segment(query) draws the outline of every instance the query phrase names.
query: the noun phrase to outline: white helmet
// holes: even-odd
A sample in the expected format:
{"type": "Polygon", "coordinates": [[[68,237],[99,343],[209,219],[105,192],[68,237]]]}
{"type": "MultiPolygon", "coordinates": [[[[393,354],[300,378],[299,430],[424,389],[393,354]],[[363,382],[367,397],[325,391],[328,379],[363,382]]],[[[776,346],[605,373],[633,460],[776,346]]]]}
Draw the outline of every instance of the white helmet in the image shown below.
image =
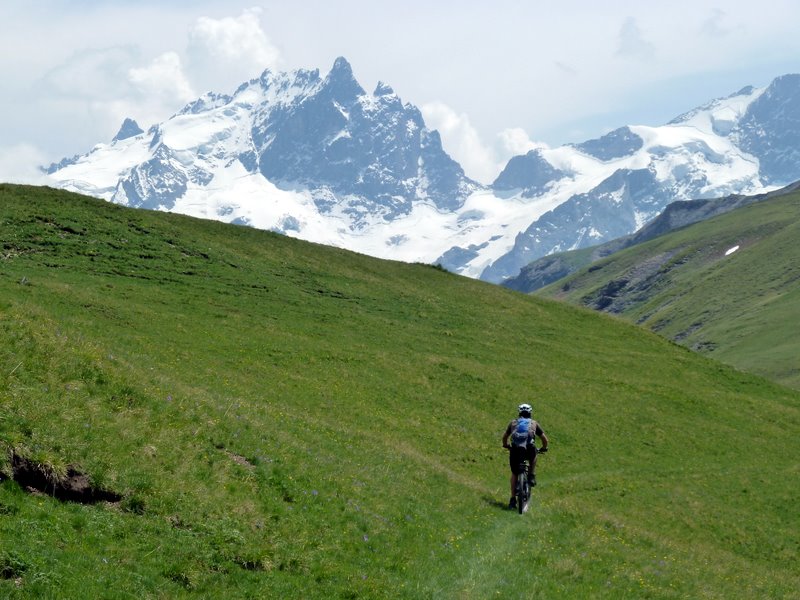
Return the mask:
{"type": "Polygon", "coordinates": [[[532,406],[526,403],[524,403],[519,405],[518,410],[520,414],[525,413],[532,414],[532,406]]]}

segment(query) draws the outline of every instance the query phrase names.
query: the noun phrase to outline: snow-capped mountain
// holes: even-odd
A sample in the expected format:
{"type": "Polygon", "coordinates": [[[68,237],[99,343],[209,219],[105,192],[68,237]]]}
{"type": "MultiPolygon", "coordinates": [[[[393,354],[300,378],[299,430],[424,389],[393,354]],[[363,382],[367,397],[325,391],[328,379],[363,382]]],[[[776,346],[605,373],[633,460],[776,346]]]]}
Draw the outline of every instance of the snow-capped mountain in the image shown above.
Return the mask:
{"type": "Polygon", "coordinates": [[[358,84],[346,59],[338,58],[324,79],[317,70],[282,73],[264,72],[260,78],[244,83],[231,95],[209,93],[191,103],[169,119],[143,132],[128,119],[110,144],[99,144],[88,153],[53,164],[47,171],[60,186],[129,206],[171,211],[274,230],[310,240],[341,246],[387,258],[431,261],[452,245],[473,241],[458,224],[469,217],[468,198],[483,187],[466,177],[461,167],[443,151],[438,132],[427,129],[419,109],[402,101],[387,84],[380,83],[370,95],[358,84]]]}
{"type": "MultiPolygon", "coordinates": [[[[661,127],[632,126],[620,128],[596,140],[554,149],[532,151],[524,158],[536,168],[527,168],[528,178],[516,178],[513,191],[508,189],[508,174],[519,158],[512,159],[493,185],[493,189],[537,197],[562,196],[555,208],[537,216],[516,238],[512,248],[481,272],[481,277],[490,281],[499,282],[515,274],[534,259],[556,252],[590,246],[632,233],[659,214],[671,201],[719,197],[734,193],[751,194],[764,192],[800,179],[800,75],[787,75],[776,79],[766,88],[757,89],[748,87],[726,98],[718,99],[682,115],[661,127]],[[551,176],[542,162],[552,167],[557,173],[551,176]],[[572,192],[576,183],[581,188],[572,192]]],[[[459,264],[448,264],[450,268],[459,269],[459,264]]]]}
{"type": "Polygon", "coordinates": [[[265,72],[228,95],[209,93],[186,106],[173,117],[144,131],[128,119],[110,144],[99,144],[87,154],[62,160],[47,171],[59,186],[130,206],[171,211],[274,230],[308,240],[340,246],[384,258],[437,263],[459,273],[497,282],[514,275],[529,261],[552,252],[594,244],[634,232],[674,200],[760,192],[800,178],[800,76],[783,76],[764,89],[747,88],[727,98],[715,100],[660,127],[628,126],[581,144],[538,149],[512,159],[490,188],[471,181],[442,148],[438,133],[427,128],[418,108],[403,102],[388,85],[380,83],[371,95],[358,84],[346,59],[338,58],[324,79],[317,71],[265,72]]]}

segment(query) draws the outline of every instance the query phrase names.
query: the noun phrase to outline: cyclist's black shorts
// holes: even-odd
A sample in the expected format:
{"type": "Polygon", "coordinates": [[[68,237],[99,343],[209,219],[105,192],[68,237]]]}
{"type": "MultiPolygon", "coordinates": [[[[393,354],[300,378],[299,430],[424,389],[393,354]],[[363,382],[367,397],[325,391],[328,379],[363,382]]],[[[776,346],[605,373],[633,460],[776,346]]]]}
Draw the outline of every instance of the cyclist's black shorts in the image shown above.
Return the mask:
{"type": "Polygon", "coordinates": [[[512,473],[519,474],[523,472],[523,461],[526,457],[531,464],[536,454],[536,450],[535,445],[531,444],[526,447],[519,446],[512,446],[509,453],[509,463],[512,473]]]}

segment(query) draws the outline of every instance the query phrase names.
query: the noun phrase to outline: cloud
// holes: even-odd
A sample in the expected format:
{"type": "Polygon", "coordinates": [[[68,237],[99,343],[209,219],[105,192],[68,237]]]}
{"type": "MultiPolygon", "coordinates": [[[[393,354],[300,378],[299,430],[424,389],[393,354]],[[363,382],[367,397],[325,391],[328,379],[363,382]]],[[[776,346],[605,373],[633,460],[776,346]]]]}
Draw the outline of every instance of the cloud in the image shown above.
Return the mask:
{"type": "Polygon", "coordinates": [[[65,131],[73,128],[74,122],[81,119],[91,121],[80,126],[103,131],[100,135],[110,135],[126,117],[133,117],[145,127],[164,119],[175,112],[184,104],[197,96],[185,75],[179,55],[175,52],[167,52],[143,65],[137,49],[131,47],[122,46],[109,48],[88,50],[75,54],[53,69],[35,84],[35,91],[45,113],[51,117],[58,116],[65,131]]]}
{"type": "Polygon", "coordinates": [[[162,54],[144,66],[130,68],[127,73],[127,80],[130,85],[131,93],[121,98],[116,99],[96,108],[108,114],[111,121],[117,127],[125,117],[133,117],[145,128],[152,124],[160,121],[172,114],[185,104],[198,96],[185,74],[180,56],[175,52],[170,51],[162,54]]]}
{"type": "Polygon", "coordinates": [[[131,68],[128,72],[128,79],[136,92],[141,98],[160,103],[167,102],[173,105],[177,102],[186,102],[197,97],[183,71],[179,55],[174,52],[167,52],[158,57],[145,67],[131,68]]]}
{"type": "Polygon", "coordinates": [[[434,102],[422,106],[421,110],[428,127],[439,131],[445,149],[456,161],[460,163],[467,175],[472,178],[485,183],[492,181],[497,174],[496,158],[490,148],[483,144],[477,131],[470,122],[466,114],[457,112],[442,102],[434,102]]]}
{"type": "Polygon", "coordinates": [[[514,156],[524,154],[534,149],[546,147],[546,145],[541,143],[533,142],[522,128],[509,128],[500,132],[498,136],[499,156],[504,163],[514,156]]]}
{"type": "Polygon", "coordinates": [[[557,68],[562,72],[568,75],[573,76],[578,75],[578,70],[566,63],[559,61],[555,61],[554,63],[557,68]]]}
{"type": "Polygon", "coordinates": [[[33,84],[30,104],[24,108],[29,112],[34,110],[40,114],[33,124],[41,131],[56,128],[61,137],[71,141],[69,152],[73,153],[84,145],[97,143],[104,136],[110,136],[113,129],[118,127],[125,116],[141,117],[135,111],[143,97],[129,77],[129,71],[142,61],[138,50],[130,45],[117,47],[87,49],[73,54],[51,69],[33,84]]]}
{"type": "Polygon", "coordinates": [[[229,92],[244,81],[280,62],[280,54],[265,34],[260,23],[260,9],[248,9],[238,16],[219,19],[202,16],[189,23],[182,41],[180,35],[171,39],[172,46],[147,56],[141,46],[132,44],[82,49],[64,58],[33,84],[30,103],[25,106],[29,113],[35,109],[41,116],[36,122],[41,131],[27,138],[34,139],[49,128],[57,127],[67,153],[80,152],[101,139],[109,140],[126,117],[134,118],[144,128],[168,118],[188,102],[209,90],[229,92]]]}
{"type": "Polygon", "coordinates": [[[124,73],[139,59],[136,49],[130,46],[117,46],[117,47],[83,50],[72,55],[44,75],[34,86],[40,95],[47,96],[53,95],[77,99],[107,99],[127,94],[131,91],[124,73]]]}
{"type": "Polygon", "coordinates": [[[718,38],[726,36],[731,32],[731,29],[725,26],[724,22],[728,14],[718,8],[712,10],[712,15],[704,21],[701,27],[701,32],[711,37],[718,38]]]}
{"type": "Polygon", "coordinates": [[[264,69],[279,66],[281,59],[280,51],[272,43],[262,28],[259,17],[262,10],[257,8],[245,9],[240,16],[217,19],[200,16],[189,33],[188,52],[188,68],[191,79],[204,91],[212,90],[220,91],[219,86],[233,87],[252,77],[261,73],[264,69]]]}
{"type": "Polygon", "coordinates": [[[628,17],[623,24],[618,36],[618,46],[616,56],[649,59],[655,55],[655,48],[653,44],[646,40],[643,36],[636,19],[632,17],[628,17]]]}
{"type": "Polygon", "coordinates": [[[38,168],[45,162],[44,154],[37,148],[31,144],[23,143],[5,147],[0,147],[0,182],[37,185],[46,185],[53,182],[38,168]]]}
{"type": "Polygon", "coordinates": [[[485,184],[491,184],[512,156],[523,154],[542,145],[531,141],[526,132],[520,128],[509,128],[502,131],[497,135],[494,145],[485,144],[465,113],[459,113],[442,102],[424,104],[421,108],[427,126],[432,129],[436,129],[440,134],[444,148],[463,168],[467,176],[485,184]]]}

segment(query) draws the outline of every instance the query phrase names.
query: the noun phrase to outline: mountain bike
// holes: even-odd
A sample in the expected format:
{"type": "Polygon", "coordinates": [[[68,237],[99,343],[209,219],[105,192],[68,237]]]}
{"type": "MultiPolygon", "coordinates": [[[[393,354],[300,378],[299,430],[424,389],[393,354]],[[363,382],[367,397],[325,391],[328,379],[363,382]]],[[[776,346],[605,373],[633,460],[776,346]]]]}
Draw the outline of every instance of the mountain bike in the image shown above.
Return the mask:
{"type": "MultiPolygon", "coordinates": [[[[524,455],[517,469],[518,474],[517,476],[516,489],[515,493],[518,512],[522,514],[527,511],[531,493],[531,487],[528,475],[529,462],[527,456],[524,455]]],[[[537,449],[537,454],[541,454],[547,452],[547,448],[537,449]]],[[[512,450],[509,448],[509,452],[512,450]]]]}

